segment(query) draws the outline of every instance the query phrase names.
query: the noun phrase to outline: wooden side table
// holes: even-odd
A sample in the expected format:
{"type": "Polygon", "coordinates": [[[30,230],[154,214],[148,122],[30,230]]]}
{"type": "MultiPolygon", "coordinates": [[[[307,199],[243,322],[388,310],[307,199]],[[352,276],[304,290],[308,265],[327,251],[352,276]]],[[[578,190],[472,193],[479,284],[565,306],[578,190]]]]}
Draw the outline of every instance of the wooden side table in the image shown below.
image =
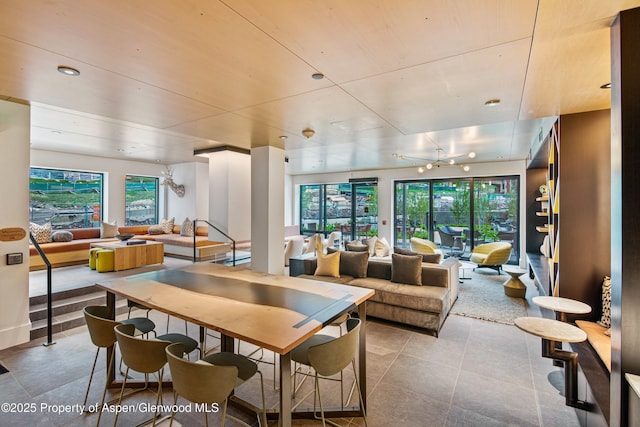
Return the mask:
{"type": "Polygon", "coordinates": [[[514,323],[519,329],[536,336],[542,338],[542,357],[549,358],[563,363],[565,371],[565,401],[566,405],[585,410],[589,410],[592,405],[587,402],[579,400],[577,391],[578,383],[577,379],[578,365],[578,355],[576,352],[566,351],[556,348],[556,343],[569,342],[581,342],[587,339],[586,333],[578,327],[556,320],[537,317],[523,317],[515,319],[514,323]]]}
{"type": "Polygon", "coordinates": [[[520,280],[520,276],[522,276],[526,271],[512,270],[505,270],[506,273],[510,275],[510,279],[507,280],[504,284],[504,291],[505,295],[516,298],[524,298],[526,293],[526,285],[520,280]]]}

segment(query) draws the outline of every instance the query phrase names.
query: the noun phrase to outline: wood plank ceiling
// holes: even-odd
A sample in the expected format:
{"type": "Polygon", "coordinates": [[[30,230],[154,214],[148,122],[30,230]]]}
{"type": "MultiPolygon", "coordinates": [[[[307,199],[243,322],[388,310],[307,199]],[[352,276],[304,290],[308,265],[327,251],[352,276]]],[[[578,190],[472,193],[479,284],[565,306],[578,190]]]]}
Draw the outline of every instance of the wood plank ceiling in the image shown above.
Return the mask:
{"type": "Polygon", "coordinates": [[[410,166],[392,153],[435,159],[437,147],[447,156],[460,155],[472,150],[478,154],[475,162],[523,159],[540,132],[556,115],[610,108],[609,92],[599,87],[610,80],[609,27],[618,11],[640,6],[640,1],[562,0],[380,0],[374,1],[200,0],[78,1],[68,0],[3,0],[0,4],[0,98],[25,100],[32,105],[32,148],[153,162],[173,163],[193,160],[193,150],[225,145],[248,148],[266,145],[285,147],[290,173],[295,174],[410,166]],[[80,69],[80,77],[68,77],[55,71],[59,64],[80,69]],[[300,132],[307,127],[316,131],[308,140],[300,132]],[[485,101],[500,98],[500,105],[486,108],[485,101]],[[321,71],[326,78],[317,81],[310,76],[321,71]]]}

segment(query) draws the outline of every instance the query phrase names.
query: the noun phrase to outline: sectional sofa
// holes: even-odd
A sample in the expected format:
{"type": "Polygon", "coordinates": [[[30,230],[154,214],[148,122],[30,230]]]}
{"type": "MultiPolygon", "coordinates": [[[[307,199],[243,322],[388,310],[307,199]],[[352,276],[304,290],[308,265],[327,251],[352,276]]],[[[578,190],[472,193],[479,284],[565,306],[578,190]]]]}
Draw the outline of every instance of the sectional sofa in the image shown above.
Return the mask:
{"type": "Polygon", "coordinates": [[[457,299],[459,286],[458,271],[458,259],[450,258],[438,264],[422,262],[420,266],[420,285],[394,282],[394,269],[403,269],[402,265],[393,261],[391,256],[379,258],[375,257],[367,259],[365,269],[359,273],[354,271],[352,262],[348,259],[354,256],[352,251],[342,251],[340,260],[339,277],[318,275],[318,259],[314,256],[304,256],[291,259],[290,274],[304,278],[358,286],[375,290],[375,296],[367,301],[367,315],[379,318],[422,328],[432,334],[437,336],[451,308],[457,299]]]}

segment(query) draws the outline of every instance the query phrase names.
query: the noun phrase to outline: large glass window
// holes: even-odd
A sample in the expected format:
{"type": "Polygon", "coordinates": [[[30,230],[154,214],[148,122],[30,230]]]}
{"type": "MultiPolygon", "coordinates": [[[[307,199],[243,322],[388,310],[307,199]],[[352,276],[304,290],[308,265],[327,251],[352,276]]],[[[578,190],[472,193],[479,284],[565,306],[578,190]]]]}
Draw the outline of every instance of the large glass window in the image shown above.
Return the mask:
{"type": "Polygon", "coordinates": [[[125,207],[125,225],[137,225],[158,224],[158,189],[159,179],[155,177],[151,177],[127,175],[126,177],[125,192],[126,196],[125,207]]]}
{"type": "Polygon", "coordinates": [[[445,255],[468,257],[472,249],[479,244],[492,241],[508,241],[513,247],[510,262],[518,262],[519,234],[519,176],[509,177],[475,178],[448,180],[400,181],[395,182],[395,222],[394,239],[396,246],[409,247],[409,239],[413,236],[429,239],[440,245],[445,255]]]}
{"type": "Polygon", "coordinates": [[[321,233],[327,235],[333,231],[342,231],[342,241],[367,238],[365,237],[377,235],[378,190],[376,183],[366,182],[356,182],[352,183],[301,185],[300,190],[300,202],[301,232],[308,234],[321,233]]]}
{"type": "Polygon", "coordinates": [[[300,200],[301,232],[311,234],[322,231],[324,226],[323,215],[321,217],[321,212],[324,212],[324,185],[302,185],[300,191],[300,200]]]}
{"type": "Polygon", "coordinates": [[[430,208],[430,182],[397,182],[395,188],[395,230],[394,245],[407,248],[411,237],[417,237],[431,239],[429,230],[431,222],[430,217],[431,213],[430,208]]]}
{"type": "Polygon", "coordinates": [[[519,179],[515,177],[499,178],[477,178],[474,182],[474,225],[476,244],[494,241],[506,241],[512,244],[513,249],[510,261],[518,261],[519,233],[519,217],[518,213],[519,199],[519,179]]]}
{"type": "Polygon", "coordinates": [[[102,219],[103,193],[103,173],[39,168],[30,168],[30,196],[29,217],[30,221],[41,225],[51,221],[52,229],[61,229],[97,227],[102,219]]]}

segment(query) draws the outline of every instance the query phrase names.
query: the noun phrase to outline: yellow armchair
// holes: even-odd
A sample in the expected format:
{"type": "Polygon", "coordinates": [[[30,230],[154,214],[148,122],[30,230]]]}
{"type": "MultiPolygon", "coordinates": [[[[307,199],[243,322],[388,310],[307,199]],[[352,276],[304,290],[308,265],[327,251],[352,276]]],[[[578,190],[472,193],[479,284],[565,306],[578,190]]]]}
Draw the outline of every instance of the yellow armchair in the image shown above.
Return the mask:
{"type": "Polygon", "coordinates": [[[435,243],[429,240],[420,238],[412,237],[410,240],[411,251],[421,254],[442,254],[442,252],[435,243]]]}
{"type": "Polygon", "coordinates": [[[470,257],[470,261],[477,264],[480,267],[486,267],[495,269],[500,275],[503,263],[506,263],[511,255],[512,245],[506,242],[494,242],[477,245],[473,250],[470,257]]]}

